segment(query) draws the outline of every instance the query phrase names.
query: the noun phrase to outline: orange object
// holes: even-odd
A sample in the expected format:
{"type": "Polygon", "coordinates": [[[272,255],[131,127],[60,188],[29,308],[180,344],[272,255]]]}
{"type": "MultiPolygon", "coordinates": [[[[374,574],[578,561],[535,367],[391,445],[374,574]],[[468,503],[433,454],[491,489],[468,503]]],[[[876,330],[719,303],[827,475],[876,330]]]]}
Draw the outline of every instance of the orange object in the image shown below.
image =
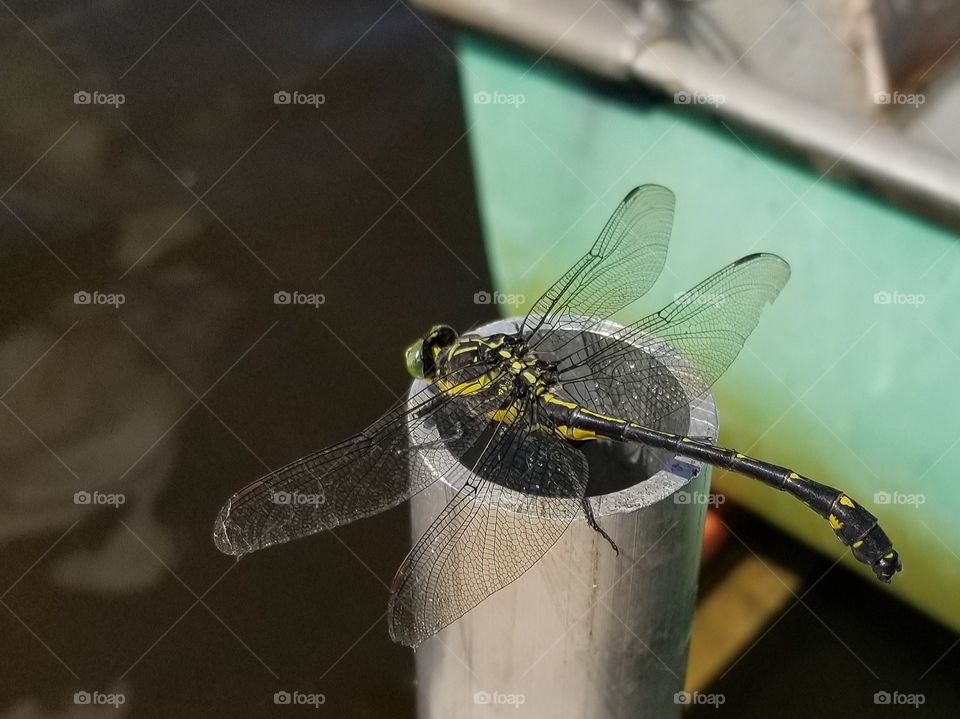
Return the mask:
{"type": "Polygon", "coordinates": [[[703,547],[701,559],[702,564],[709,562],[712,558],[725,543],[729,534],[721,519],[716,509],[710,508],[707,512],[705,523],[703,547]]]}

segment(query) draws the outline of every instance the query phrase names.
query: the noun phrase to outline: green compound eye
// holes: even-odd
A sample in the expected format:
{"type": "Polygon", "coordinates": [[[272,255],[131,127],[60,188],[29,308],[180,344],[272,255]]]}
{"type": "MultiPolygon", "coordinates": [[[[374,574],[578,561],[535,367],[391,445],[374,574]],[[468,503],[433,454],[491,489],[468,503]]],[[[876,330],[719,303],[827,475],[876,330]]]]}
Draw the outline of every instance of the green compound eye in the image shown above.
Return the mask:
{"type": "Polygon", "coordinates": [[[408,373],[414,378],[420,379],[424,378],[424,365],[422,352],[423,350],[423,340],[419,339],[408,347],[405,352],[405,360],[408,373]]]}

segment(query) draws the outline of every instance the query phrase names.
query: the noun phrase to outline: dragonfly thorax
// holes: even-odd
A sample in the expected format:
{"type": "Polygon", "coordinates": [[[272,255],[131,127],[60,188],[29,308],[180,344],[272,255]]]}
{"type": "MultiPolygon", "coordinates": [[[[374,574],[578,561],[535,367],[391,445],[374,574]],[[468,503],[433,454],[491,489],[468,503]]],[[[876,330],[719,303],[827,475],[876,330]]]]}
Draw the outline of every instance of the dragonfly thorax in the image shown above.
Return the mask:
{"type": "Polygon", "coordinates": [[[558,373],[555,365],[540,358],[532,351],[528,349],[520,336],[501,334],[488,337],[465,336],[459,339],[444,353],[437,366],[441,373],[468,369],[472,367],[483,368],[488,372],[507,375],[513,378],[513,385],[519,395],[531,390],[540,395],[558,382],[558,373]]]}

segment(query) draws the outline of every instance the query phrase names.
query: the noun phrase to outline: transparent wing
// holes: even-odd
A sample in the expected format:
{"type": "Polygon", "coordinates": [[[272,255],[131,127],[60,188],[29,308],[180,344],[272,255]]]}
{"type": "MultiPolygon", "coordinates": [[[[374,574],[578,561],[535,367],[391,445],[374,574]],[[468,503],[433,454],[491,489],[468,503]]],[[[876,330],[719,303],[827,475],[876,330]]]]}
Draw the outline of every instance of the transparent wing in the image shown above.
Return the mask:
{"type": "Polygon", "coordinates": [[[390,634],[395,641],[414,647],[526,572],[549,550],[580,510],[589,474],[585,456],[558,436],[546,431],[537,404],[530,397],[516,401],[517,419],[510,424],[493,423],[474,465],[473,474],[462,486],[403,562],[393,583],[389,611],[390,634]]]}
{"type": "Polygon", "coordinates": [[[525,319],[521,329],[529,347],[536,347],[539,341],[557,325],[563,315],[572,314],[601,319],[607,318],[633,302],[647,292],[660,274],[666,257],[673,221],[675,198],[670,189],[657,185],[643,185],[632,190],[616,209],[590,250],[539,298],[525,319]]]}
{"type": "Polygon", "coordinates": [[[599,412],[621,415],[629,411],[632,420],[650,427],[705,393],[730,365],[757,324],[763,307],[774,300],[789,278],[790,268],[786,261],[774,254],[753,254],[740,259],[722,269],[662,309],[625,328],[608,338],[594,334],[582,336],[580,347],[557,362],[564,390],[576,401],[599,412]]]}
{"type": "Polygon", "coordinates": [[[366,429],[351,438],[304,457],[257,480],[237,492],[221,509],[214,526],[214,542],[221,552],[237,556],[305,536],[384,511],[408,499],[455,466],[458,458],[474,444],[491,420],[487,415],[503,403],[499,378],[480,392],[463,396],[438,392],[432,384],[409,401],[402,401],[366,429]],[[443,447],[445,452],[431,451],[443,447]]]}

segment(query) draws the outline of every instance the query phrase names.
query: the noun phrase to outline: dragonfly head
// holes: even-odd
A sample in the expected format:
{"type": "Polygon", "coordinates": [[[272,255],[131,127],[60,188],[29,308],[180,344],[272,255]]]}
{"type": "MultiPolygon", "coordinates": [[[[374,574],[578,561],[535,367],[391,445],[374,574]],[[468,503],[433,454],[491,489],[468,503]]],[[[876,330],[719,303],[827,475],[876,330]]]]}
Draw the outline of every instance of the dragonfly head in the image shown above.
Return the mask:
{"type": "Polygon", "coordinates": [[[459,337],[454,329],[446,325],[434,325],[428,333],[409,346],[406,350],[405,355],[407,370],[413,378],[430,379],[435,375],[437,358],[443,350],[452,345],[459,337]]]}

